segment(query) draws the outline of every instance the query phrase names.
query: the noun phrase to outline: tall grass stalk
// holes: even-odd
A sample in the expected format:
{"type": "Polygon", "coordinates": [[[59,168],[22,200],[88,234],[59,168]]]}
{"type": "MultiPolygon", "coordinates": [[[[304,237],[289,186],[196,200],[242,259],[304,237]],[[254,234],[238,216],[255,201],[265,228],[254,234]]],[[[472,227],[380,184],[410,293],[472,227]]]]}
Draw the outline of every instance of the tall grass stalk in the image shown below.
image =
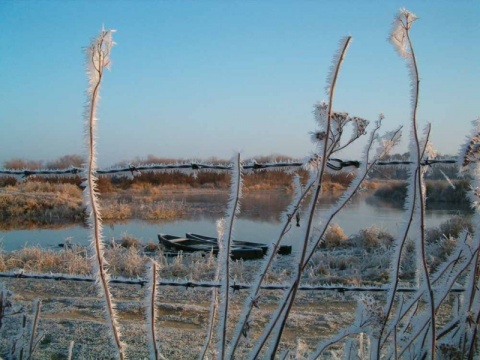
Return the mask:
{"type": "Polygon", "coordinates": [[[146,320],[148,345],[150,353],[150,358],[156,360],[160,359],[164,359],[159,350],[156,334],[155,327],[157,316],[157,310],[156,301],[158,294],[158,282],[157,278],[158,266],[154,260],[150,260],[150,265],[147,270],[147,297],[146,295],[147,303],[146,320]]]}
{"type": "Polygon", "coordinates": [[[34,314],[30,331],[30,337],[29,342],[28,355],[27,359],[31,359],[33,356],[33,354],[37,345],[39,341],[36,337],[39,319],[40,315],[41,303],[38,299],[34,301],[33,306],[33,310],[34,314]]]}
{"type": "MultiPolygon", "coordinates": [[[[219,292],[216,287],[211,289],[211,298],[209,316],[207,327],[207,333],[202,351],[200,357],[201,360],[205,359],[213,337],[215,322],[219,304],[218,303],[219,292]]],[[[217,220],[217,233],[218,239],[222,239],[224,230],[224,219],[217,220]]],[[[219,280],[221,268],[217,263],[217,267],[214,280],[218,283],[219,280]]],[[[222,250],[222,243],[223,242],[219,241],[219,246],[221,252],[222,250]]]]}
{"type": "Polygon", "coordinates": [[[260,271],[253,282],[249,295],[245,301],[243,311],[238,320],[230,346],[228,356],[228,358],[233,358],[239,343],[240,339],[244,332],[249,321],[251,312],[253,308],[258,306],[259,294],[261,286],[274,259],[283,238],[290,229],[292,220],[294,219],[299,210],[301,204],[305,198],[310,193],[315,181],[315,177],[311,176],[303,190],[302,186],[298,175],[294,177],[295,196],[293,200],[285,214],[284,225],[277,240],[269,247],[268,255],[267,256],[262,263],[260,271]]]}
{"type": "MultiPolygon", "coordinates": [[[[375,127],[372,131],[364,151],[364,157],[362,161],[363,166],[349,187],[337,202],[322,218],[320,222],[321,226],[316,235],[316,240],[312,241],[304,263],[302,267],[302,273],[323,239],[330,224],[334,218],[345,206],[352,198],[377,162],[389,154],[393,147],[400,142],[401,128],[387,133],[383,137],[378,137],[378,131],[382,124],[383,116],[381,115],[378,120],[375,127]],[[379,142],[375,155],[370,160],[370,152],[375,141],[379,142]]],[[[336,342],[331,339],[325,343],[318,344],[316,350],[310,358],[315,358],[319,356],[326,347],[336,342]]],[[[354,329],[361,323],[359,319],[350,329],[340,333],[338,339],[342,339],[353,334],[360,333],[354,329]]]]}
{"type": "Polygon", "coordinates": [[[104,298],[106,317],[114,345],[115,344],[117,355],[120,359],[125,359],[124,346],[120,339],[120,334],[116,311],[114,307],[113,300],[108,285],[110,276],[107,270],[107,264],[104,257],[104,246],[102,234],[102,223],[98,199],[96,169],[96,122],[97,124],[96,111],[98,106],[100,86],[103,78],[104,70],[109,68],[110,64],[110,57],[111,49],[114,44],[112,37],[113,30],[105,30],[103,28],[98,37],[92,41],[90,45],[86,50],[86,63],[89,86],[87,92],[88,101],[85,111],[86,141],[88,156],[84,174],[85,181],[84,200],[88,217],[88,221],[91,231],[91,245],[93,252],[93,266],[97,281],[100,294],[104,298]]]}
{"type": "Polygon", "coordinates": [[[240,160],[240,154],[234,157],[232,164],[231,187],[230,200],[227,212],[226,223],[226,230],[222,237],[219,239],[219,243],[222,242],[219,255],[218,264],[221,268],[220,306],[219,311],[218,338],[217,355],[219,359],[225,359],[227,339],[228,310],[229,306],[230,274],[230,253],[235,220],[240,210],[240,201],[242,194],[242,166],[240,160]]]}
{"type": "Polygon", "coordinates": [[[73,358],[73,353],[75,341],[74,343],[73,339],[70,343],[69,347],[68,352],[67,360],[72,360],[73,358]]]}
{"type": "MultiPolygon", "coordinates": [[[[287,312],[285,307],[293,301],[291,297],[295,287],[298,287],[300,277],[324,236],[327,229],[336,214],[338,214],[345,205],[354,195],[376,162],[389,154],[393,147],[399,142],[400,136],[400,129],[390,132],[379,138],[378,134],[383,118],[382,114],[372,132],[365,148],[365,154],[362,160],[363,168],[352,182],[350,186],[332,209],[324,217],[321,222],[321,228],[315,236],[316,240],[310,241],[311,236],[306,236],[308,247],[305,247],[305,255],[302,262],[299,265],[299,269],[295,276],[296,277],[280,302],[280,306],[275,313],[260,338],[259,342],[251,354],[251,358],[257,357],[266,340],[271,333],[280,333],[273,328],[279,329],[285,326],[285,321],[279,325],[278,320],[281,318],[286,319],[287,312]],[[374,141],[380,142],[376,153],[372,160],[368,158],[374,141]]],[[[316,201],[315,197],[311,201],[309,215],[313,212],[316,201]]],[[[362,135],[365,134],[364,128],[357,133],[362,135]]],[[[336,138],[335,143],[339,142],[340,138],[336,138]]],[[[367,124],[366,120],[361,124],[367,124]]],[[[272,352],[269,356],[273,356],[272,352]]]]}
{"type": "Polygon", "coordinates": [[[324,175],[327,161],[329,156],[334,151],[335,143],[331,143],[329,147],[329,142],[331,131],[331,122],[333,111],[332,105],[335,92],[335,88],[342,62],[351,39],[350,35],[340,41],[339,48],[332,62],[332,66],[331,71],[327,80],[327,91],[329,98],[326,114],[325,123],[325,135],[319,149],[323,156],[320,160],[320,168],[316,177],[314,189],[314,193],[308,213],[308,220],[302,249],[296,272],[296,277],[293,283],[292,291],[283,301],[277,314],[278,318],[271,322],[271,326],[264,333],[264,337],[254,351],[254,357],[258,356],[259,353],[265,344],[268,337],[274,328],[278,329],[272,342],[274,343],[270,347],[271,358],[273,358],[278,348],[286,321],[293,305],[299,285],[299,280],[301,276],[301,268],[304,261],[317,202],[321,192],[323,175],[324,175]]]}
{"type": "Polygon", "coordinates": [[[294,282],[293,290],[288,302],[286,310],[283,314],[279,331],[272,348],[272,359],[278,348],[285,324],[294,302],[300,283],[300,278],[302,273],[302,269],[307,250],[308,242],[312,229],[312,225],[317,203],[322,189],[322,182],[326,167],[326,164],[330,155],[334,151],[335,143],[329,144],[329,140],[331,131],[331,125],[333,110],[333,102],[337,80],[346,52],[351,41],[351,36],[348,36],[340,41],[339,48],[332,62],[332,67],[331,72],[327,81],[327,92],[329,97],[326,124],[326,134],[323,145],[323,156],[321,160],[320,170],[316,180],[315,189],[311,209],[309,209],[308,219],[305,236],[297,271],[297,276],[294,282]]]}
{"type": "Polygon", "coordinates": [[[407,237],[409,233],[415,240],[415,246],[417,257],[417,272],[422,271],[422,284],[427,287],[430,316],[430,354],[434,359],[436,350],[435,321],[435,304],[425,252],[425,203],[426,195],[424,177],[421,167],[421,162],[428,143],[429,128],[422,148],[418,133],[417,115],[419,96],[419,74],[414,50],[410,36],[410,30],[413,23],[417,18],[414,14],[402,8],[395,18],[390,40],[401,57],[405,59],[410,73],[412,110],[411,111],[411,128],[410,151],[414,163],[411,168],[409,197],[407,203],[410,212],[406,227],[398,248],[392,273],[392,277],[394,284],[387,300],[384,324],[381,328],[380,336],[377,340],[376,353],[379,355],[382,332],[391,312],[398,283],[399,268],[401,253],[407,237]],[[414,219],[419,221],[417,227],[413,226],[414,219]]]}

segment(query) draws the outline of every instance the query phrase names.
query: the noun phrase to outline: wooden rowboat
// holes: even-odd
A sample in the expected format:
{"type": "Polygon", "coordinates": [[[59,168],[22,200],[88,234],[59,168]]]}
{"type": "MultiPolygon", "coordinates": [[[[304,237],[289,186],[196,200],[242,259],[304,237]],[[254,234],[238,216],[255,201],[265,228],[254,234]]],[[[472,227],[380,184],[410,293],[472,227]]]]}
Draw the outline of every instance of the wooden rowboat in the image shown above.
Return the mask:
{"type": "MultiPolygon", "coordinates": [[[[218,243],[212,241],[200,239],[191,239],[170,235],[162,234],[158,234],[159,243],[168,250],[187,252],[194,252],[198,251],[209,252],[213,252],[213,254],[217,255],[219,251],[218,243]]],[[[232,245],[230,255],[233,260],[243,259],[244,260],[259,259],[263,257],[263,252],[261,248],[232,245]]]]}
{"type": "MultiPolygon", "coordinates": [[[[266,254],[269,248],[267,244],[237,240],[233,240],[233,246],[245,246],[258,248],[262,249],[263,254],[266,254]]],[[[190,233],[186,233],[186,238],[194,240],[203,240],[212,242],[218,245],[218,239],[214,237],[211,237],[198,234],[190,233]]],[[[277,253],[281,255],[289,255],[292,251],[292,247],[289,245],[281,245],[278,250],[277,253]]]]}

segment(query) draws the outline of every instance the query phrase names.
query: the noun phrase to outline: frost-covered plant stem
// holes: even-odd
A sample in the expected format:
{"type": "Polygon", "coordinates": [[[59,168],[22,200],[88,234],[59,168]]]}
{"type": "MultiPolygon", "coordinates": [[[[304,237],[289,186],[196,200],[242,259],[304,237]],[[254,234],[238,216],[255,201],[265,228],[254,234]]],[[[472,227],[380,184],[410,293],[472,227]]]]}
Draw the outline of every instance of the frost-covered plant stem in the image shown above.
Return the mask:
{"type": "MultiPolygon", "coordinates": [[[[218,303],[218,289],[216,288],[212,288],[211,290],[212,294],[209,319],[208,322],[207,335],[205,339],[205,341],[201,354],[199,358],[202,360],[207,356],[207,352],[211,342],[213,336],[213,332],[215,320],[215,315],[217,311],[218,303]]],[[[218,277],[216,277],[216,280],[218,280],[218,277]]]]}
{"type": "MultiPolygon", "coordinates": [[[[414,190],[412,193],[410,218],[415,214],[420,217],[419,222],[419,232],[414,232],[419,238],[415,240],[415,246],[418,260],[416,265],[421,266],[423,284],[427,287],[427,292],[430,314],[430,357],[435,358],[436,341],[435,328],[435,312],[434,295],[431,285],[425,251],[425,188],[421,166],[421,161],[425,148],[421,150],[420,140],[418,134],[417,115],[419,96],[419,74],[414,50],[409,32],[413,22],[418,18],[413,14],[403,8],[395,20],[390,39],[399,54],[406,60],[410,73],[412,91],[411,95],[412,101],[412,113],[411,117],[413,138],[411,139],[410,150],[415,162],[413,166],[414,170],[412,174],[410,183],[414,190]],[[418,207],[416,203],[418,200],[418,207]]],[[[395,289],[390,297],[390,304],[387,309],[385,322],[388,321],[388,316],[390,312],[395,292],[395,289]]],[[[407,234],[410,229],[411,219],[409,219],[409,224],[407,227],[407,234]]],[[[428,140],[428,136],[424,146],[426,147],[428,140]]]]}
{"type": "MultiPolygon", "coordinates": [[[[431,354],[432,358],[435,358],[436,343],[436,319],[434,297],[430,279],[426,256],[425,229],[425,206],[426,192],[423,175],[421,168],[422,153],[425,151],[421,149],[417,128],[417,115],[419,92],[419,77],[417,64],[415,55],[408,29],[406,33],[409,45],[411,51],[416,85],[415,87],[414,102],[412,112],[412,124],[415,137],[416,155],[417,153],[416,166],[417,166],[416,177],[418,195],[420,206],[420,244],[419,248],[421,252],[421,260],[424,280],[428,290],[428,296],[430,309],[431,323],[431,354]]],[[[428,133],[425,147],[428,141],[428,133]]]]}
{"type": "Polygon", "coordinates": [[[121,341],[118,326],[116,313],[108,285],[109,279],[110,278],[106,268],[108,265],[105,260],[103,251],[104,245],[102,239],[102,224],[96,186],[96,120],[96,111],[98,104],[100,87],[103,76],[104,69],[109,68],[110,62],[110,54],[111,48],[114,44],[112,38],[113,30],[102,30],[99,36],[93,40],[90,46],[86,49],[87,73],[89,81],[89,87],[87,93],[88,99],[85,113],[86,131],[86,137],[88,153],[87,165],[85,169],[84,177],[85,179],[84,201],[87,205],[86,209],[91,232],[91,244],[93,251],[93,264],[100,293],[104,300],[108,325],[116,347],[118,358],[124,359],[124,349],[121,341]]]}
{"type": "MultiPolygon", "coordinates": [[[[370,138],[365,148],[363,163],[363,169],[352,182],[350,186],[347,190],[337,202],[335,206],[330,210],[325,219],[322,219],[322,227],[319,231],[317,239],[312,245],[304,264],[302,271],[304,270],[314,253],[315,249],[319,244],[332,220],[344,207],[351,199],[377,162],[387,155],[392,148],[399,142],[401,128],[389,133],[384,136],[385,144],[381,141],[378,149],[377,154],[371,162],[369,160],[369,154],[372,146],[377,137],[377,132],[380,128],[383,117],[381,115],[377,122],[376,126],[371,133],[370,138]]],[[[360,328],[356,330],[352,328],[346,332],[342,331],[339,336],[318,345],[317,348],[310,358],[316,358],[329,346],[342,339],[346,336],[363,332],[360,328]]],[[[361,318],[360,313],[357,317],[361,318]]],[[[358,324],[363,323],[360,320],[358,324]]]]}
{"type": "Polygon", "coordinates": [[[67,360],[72,360],[73,358],[73,351],[75,342],[72,340],[70,343],[69,347],[68,352],[67,360]]]}
{"type": "Polygon", "coordinates": [[[147,271],[148,284],[147,287],[147,314],[146,318],[147,332],[147,336],[150,354],[150,358],[157,360],[162,357],[158,348],[155,329],[155,321],[157,317],[157,313],[156,300],[158,292],[157,277],[158,266],[156,262],[152,260],[149,268],[147,271]]]}
{"type": "Polygon", "coordinates": [[[218,334],[219,338],[218,345],[218,359],[225,359],[226,344],[229,300],[230,278],[230,254],[234,223],[237,215],[240,210],[240,199],[242,195],[242,168],[240,160],[240,154],[237,154],[232,165],[232,179],[229,209],[227,211],[227,230],[225,234],[219,241],[223,241],[221,252],[219,258],[219,266],[222,266],[221,296],[219,322],[218,334]]]}
{"type": "MultiPolygon", "coordinates": [[[[199,358],[202,360],[207,356],[207,352],[209,348],[213,335],[215,320],[218,308],[218,302],[219,292],[216,287],[211,290],[212,294],[211,295],[210,311],[208,323],[207,328],[207,334],[203,348],[201,354],[199,358]]],[[[223,235],[224,219],[217,220],[217,231],[218,239],[222,239],[223,235]]],[[[221,267],[218,262],[215,277],[215,281],[218,282],[220,274],[221,267]]],[[[220,240],[218,243],[220,248],[219,251],[222,251],[222,243],[220,240]]]]}
{"type": "MultiPolygon", "coordinates": [[[[296,272],[296,277],[292,283],[291,294],[285,299],[286,303],[281,304],[282,310],[278,312],[280,324],[276,325],[277,321],[275,321],[275,326],[278,326],[278,331],[273,341],[271,348],[272,359],[274,357],[279,345],[284,328],[295,299],[300,283],[300,279],[308,245],[308,241],[312,228],[312,224],[315,213],[316,207],[322,188],[322,182],[325,171],[327,161],[330,154],[334,149],[334,143],[330,147],[328,142],[331,129],[331,121],[333,110],[333,102],[336,84],[342,63],[346,52],[351,40],[351,35],[341,40],[339,49],[333,61],[328,83],[327,88],[329,97],[327,113],[325,136],[323,143],[323,154],[315,183],[314,194],[311,203],[311,207],[308,213],[308,218],[304,240],[302,249],[296,272]]],[[[266,337],[262,345],[259,350],[262,348],[266,341],[266,337]]]]}
{"type": "Polygon", "coordinates": [[[31,359],[35,350],[36,346],[37,343],[35,341],[38,325],[40,313],[41,303],[38,299],[36,299],[33,304],[33,310],[34,314],[30,331],[29,347],[28,351],[28,355],[27,359],[31,359]]]}
{"type": "Polygon", "coordinates": [[[291,211],[288,211],[287,218],[278,238],[269,249],[267,258],[263,260],[261,269],[258,276],[253,283],[248,297],[244,305],[243,311],[237,323],[231,343],[228,355],[228,358],[233,358],[244,329],[248,321],[252,310],[254,306],[258,306],[258,296],[265,277],[276,255],[282,239],[291,227],[291,223],[295,216],[298,212],[301,204],[312,188],[315,182],[315,177],[311,178],[302,192],[302,190],[299,178],[297,177],[297,182],[296,189],[298,192],[290,207],[291,211]]]}

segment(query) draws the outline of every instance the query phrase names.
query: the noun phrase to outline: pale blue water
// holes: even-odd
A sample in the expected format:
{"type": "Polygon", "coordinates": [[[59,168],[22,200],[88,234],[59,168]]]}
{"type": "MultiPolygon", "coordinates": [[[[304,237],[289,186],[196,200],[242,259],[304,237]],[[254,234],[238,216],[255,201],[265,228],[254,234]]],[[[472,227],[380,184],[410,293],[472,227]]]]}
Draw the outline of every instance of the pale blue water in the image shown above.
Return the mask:
{"type": "MultiPolygon", "coordinates": [[[[274,192],[261,194],[246,194],[243,201],[244,212],[240,214],[235,226],[234,238],[243,240],[268,243],[277,238],[282,226],[279,220],[281,211],[288,205],[290,198],[284,194],[274,192]]],[[[164,222],[148,222],[136,220],[104,226],[104,237],[108,240],[113,238],[118,239],[125,233],[140,239],[144,243],[157,242],[157,233],[163,233],[183,236],[187,232],[216,236],[216,220],[221,217],[221,210],[213,214],[207,210],[188,219],[164,222]]],[[[398,208],[385,205],[377,201],[365,201],[365,197],[360,197],[350,203],[333,221],[342,227],[347,235],[353,234],[364,228],[374,225],[384,228],[395,236],[403,220],[403,211],[398,208]]],[[[64,243],[67,238],[73,243],[84,245],[89,245],[89,235],[88,230],[85,226],[73,225],[57,229],[45,229],[0,231],[1,247],[5,250],[10,251],[24,247],[37,245],[43,247],[59,248],[58,244],[64,243]]],[[[426,227],[435,227],[455,215],[459,214],[470,216],[465,210],[447,209],[426,210],[426,227]]],[[[175,198],[188,202],[201,202],[213,204],[221,208],[226,207],[227,195],[179,195],[175,198]]],[[[292,226],[285,243],[292,244],[296,250],[296,243],[302,236],[304,229],[303,225],[305,220],[302,215],[300,223],[301,227],[292,226]]],[[[334,200],[332,199],[320,204],[320,209],[326,210],[334,200]]]]}

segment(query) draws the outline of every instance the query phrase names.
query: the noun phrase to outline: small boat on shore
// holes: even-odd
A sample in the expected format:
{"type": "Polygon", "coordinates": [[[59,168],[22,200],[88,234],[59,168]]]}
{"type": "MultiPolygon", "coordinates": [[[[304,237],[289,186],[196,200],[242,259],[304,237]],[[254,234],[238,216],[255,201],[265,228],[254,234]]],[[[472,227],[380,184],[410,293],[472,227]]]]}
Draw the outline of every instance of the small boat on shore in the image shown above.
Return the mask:
{"type": "MultiPolygon", "coordinates": [[[[266,244],[244,241],[237,240],[233,240],[233,246],[245,246],[258,248],[262,249],[264,256],[268,252],[269,246],[266,244]]],[[[190,233],[186,233],[186,238],[194,240],[203,240],[212,242],[218,245],[218,238],[206,236],[198,234],[190,233]]],[[[290,255],[292,251],[292,247],[289,245],[281,245],[278,250],[277,253],[281,255],[290,255]]]]}
{"type": "MultiPolygon", "coordinates": [[[[175,251],[190,252],[202,251],[205,252],[213,252],[213,254],[217,255],[219,251],[218,243],[212,241],[200,239],[191,239],[170,235],[162,234],[158,234],[159,243],[166,249],[175,251]]],[[[260,259],[264,256],[262,249],[255,247],[233,245],[230,254],[232,260],[244,259],[242,260],[260,259]]]]}

